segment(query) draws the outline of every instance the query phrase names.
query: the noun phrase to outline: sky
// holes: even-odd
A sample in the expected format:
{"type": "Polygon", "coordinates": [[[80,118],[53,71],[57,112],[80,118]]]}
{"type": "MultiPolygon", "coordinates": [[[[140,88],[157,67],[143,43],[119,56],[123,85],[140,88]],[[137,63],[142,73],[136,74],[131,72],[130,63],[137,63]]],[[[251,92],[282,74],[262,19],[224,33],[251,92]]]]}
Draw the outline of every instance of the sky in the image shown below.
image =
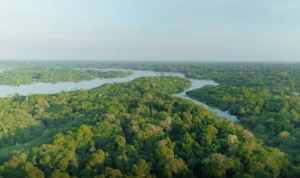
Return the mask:
{"type": "Polygon", "coordinates": [[[0,60],[20,59],[29,60],[107,60],[162,61],[261,61],[284,62],[300,62],[300,0],[165,0],[25,0],[0,0],[0,60]]]}

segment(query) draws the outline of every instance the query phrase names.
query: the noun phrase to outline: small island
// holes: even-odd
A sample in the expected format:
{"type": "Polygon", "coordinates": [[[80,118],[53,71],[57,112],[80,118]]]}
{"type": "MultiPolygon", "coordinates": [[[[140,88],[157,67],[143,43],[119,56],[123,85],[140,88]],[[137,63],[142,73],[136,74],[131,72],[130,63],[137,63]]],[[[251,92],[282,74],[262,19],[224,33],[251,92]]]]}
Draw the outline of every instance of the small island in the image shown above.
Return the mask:
{"type": "Polygon", "coordinates": [[[71,68],[53,68],[49,69],[45,68],[22,68],[20,69],[6,70],[0,73],[0,85],[4,85],[17,86],[27,84],[32,84],[38,82],[50,83],[67,82],[77,82],[81,81],[92,80],[96,78],[121,78],[126,77],[135,73],[131,71],[126,72],[124,71],[113,71],[91,70],[78,70],[71,68]]]}

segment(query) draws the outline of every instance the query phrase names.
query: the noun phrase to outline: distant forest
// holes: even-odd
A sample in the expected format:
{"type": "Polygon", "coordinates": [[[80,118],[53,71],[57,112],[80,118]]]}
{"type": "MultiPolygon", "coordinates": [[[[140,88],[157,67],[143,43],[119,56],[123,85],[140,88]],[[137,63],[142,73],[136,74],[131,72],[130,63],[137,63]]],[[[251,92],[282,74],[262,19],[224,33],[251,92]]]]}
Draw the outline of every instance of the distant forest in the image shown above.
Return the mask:
{"type": "Polygon", "coordinates": [[[56,83],[59,82],[76,82],[90,80],[97,78],[115,78],[126,77],[133,74],[132,70],[127,72],[121,71],[106,71],[106,72],[99,70],[78,70],[71,68],[53,68],[49,69],[45,68],[19,68],[17,69],[4,70],[0,75],[0,85],[10,85],[15,86],[27,84],[32,84],[35,82],[56,83]]]}
{"type": "Polygon", "coordinates": [[[40,61],[0,61],[0,68],[17,67],[17,68],[24,67],[57,67],[80,68],[118,69],[125,69],[146,70],[184,73],[186,77],[200,79],[209,79],[221,84],[232,86],[258,87],[266,88],[273,91],[273,90],[278,91],[283,90],[294,91],[300,93],[300,63],[268,63],[264,62],[258,63],[224,62],[126,62],[120,61],[116,62],[94,61],[40,61]]]}

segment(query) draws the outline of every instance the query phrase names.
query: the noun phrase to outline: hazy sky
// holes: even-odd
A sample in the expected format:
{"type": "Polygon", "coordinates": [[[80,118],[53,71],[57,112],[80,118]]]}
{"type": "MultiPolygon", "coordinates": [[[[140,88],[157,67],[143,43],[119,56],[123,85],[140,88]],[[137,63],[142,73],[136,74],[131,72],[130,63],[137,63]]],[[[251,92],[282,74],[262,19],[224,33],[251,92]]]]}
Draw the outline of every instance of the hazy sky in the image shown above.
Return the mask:
{"type": "Polygon", "coordinates": [[[77,59],[100,60],[146,60],[203,61],[300,61],[300,0],[295,0],[0,0],[0,59],[77,59]]]}

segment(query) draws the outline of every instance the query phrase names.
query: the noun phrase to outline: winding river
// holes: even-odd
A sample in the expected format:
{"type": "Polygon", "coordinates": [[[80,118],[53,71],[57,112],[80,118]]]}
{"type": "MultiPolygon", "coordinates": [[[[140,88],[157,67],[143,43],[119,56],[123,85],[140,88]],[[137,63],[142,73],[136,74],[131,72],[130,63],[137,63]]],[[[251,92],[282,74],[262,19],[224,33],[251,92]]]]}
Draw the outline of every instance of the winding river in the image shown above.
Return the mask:
{"type": "MultiPolygon", "coordinates": [[[[90,89],[101,86],[106,83],[123,82],[128,82],[137,78],[144,76],[178,76],[184,78],[184,74],[180,73],[165,72],[143,71],[139,70],[107,69],[100,69],[103,71],[132,71],[136,73],[126,78],[122,78],[100,79],[99,78],[92,80],[88,81],[74,82],[61,82],[53,84],[49,83],[36,83],[29,85],[12,86],[4,85],[0,85],[0,97],[5,97],[12,94],[17,93],[21,95],[28,95],[29,93],[38,94],[52,94],[61,92],[62,90],[69,91],[77,90],[81,88],[90,89]]],[[[193,90],[199,88],[201,88],[206,85],[219,85],[213,81],[209,80],[189,79],[192,81],[192,87],[191,87],[183,92],[182,93],[174,94],[174,96],[185,98],[194,102],[199,105],[205,105],[205,104],[192,99],[186,96],[186,91],[193,90]]],[[[230,121],[237,121],[237,118],[234,116],[229,114],[227,111],[225,112],[218,109],[213,109],[206,105],[206,107],[220,117],[223,117],[230,121]]]]}

